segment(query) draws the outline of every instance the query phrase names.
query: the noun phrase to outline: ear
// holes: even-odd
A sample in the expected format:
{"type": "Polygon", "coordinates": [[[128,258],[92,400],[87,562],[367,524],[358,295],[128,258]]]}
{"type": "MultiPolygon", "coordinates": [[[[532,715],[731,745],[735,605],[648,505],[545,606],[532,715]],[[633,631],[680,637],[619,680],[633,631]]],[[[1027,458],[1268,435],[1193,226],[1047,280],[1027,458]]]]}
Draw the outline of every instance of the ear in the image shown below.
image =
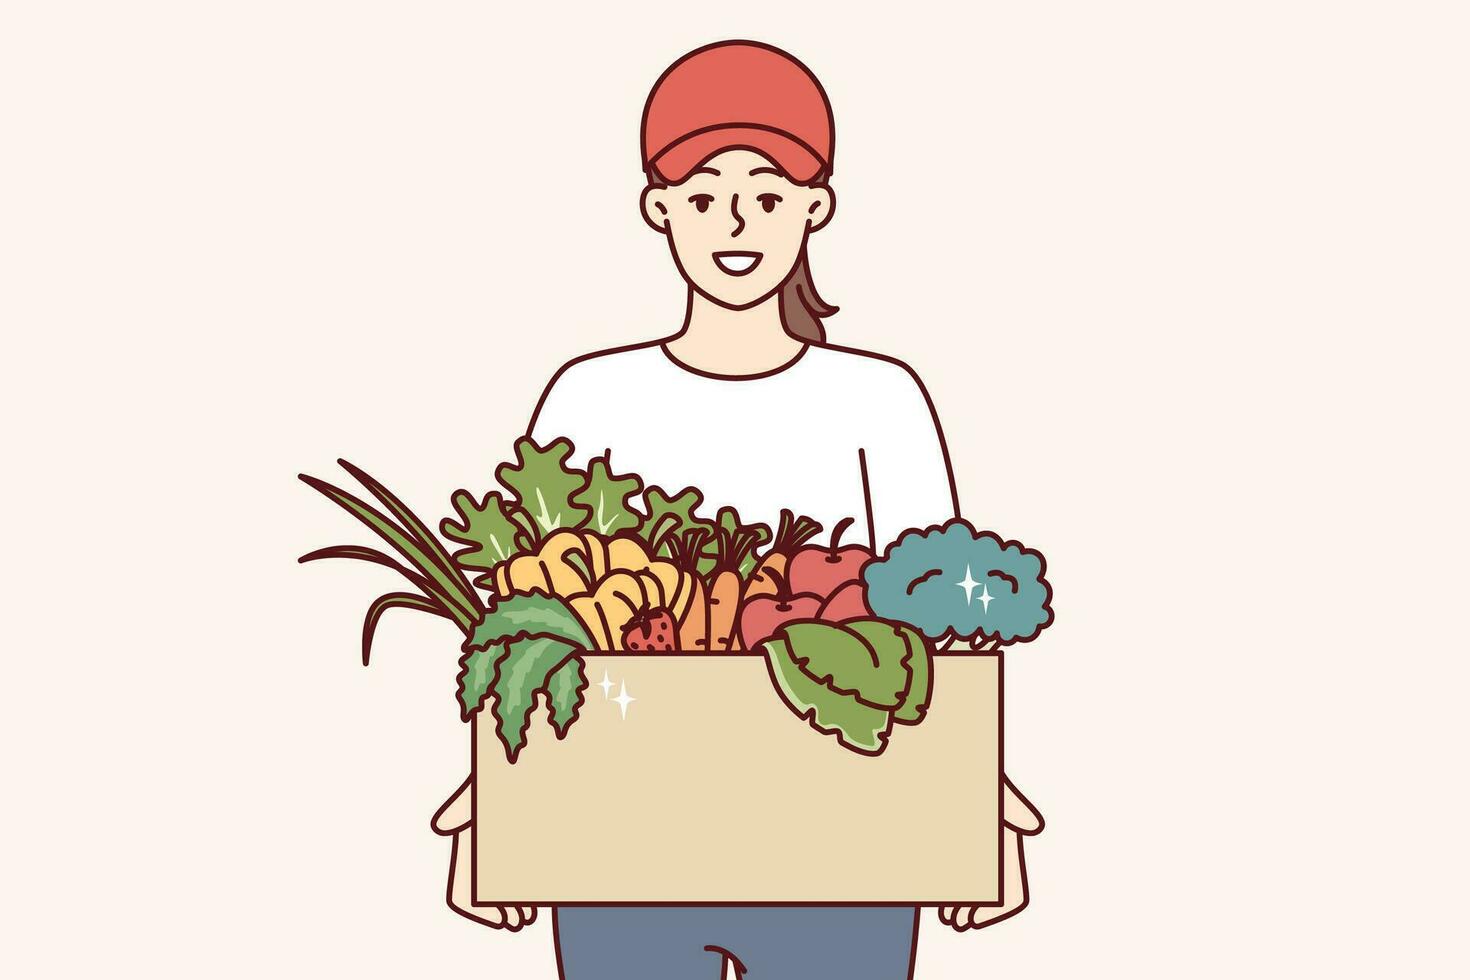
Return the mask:
{"type": "Polygon", "coordinates": [[[831,219],[835,211],[836,198],[835,193],[831,188],[825,185],[820,185],[809,188],[810,198],[808,206],[808,226],[811,233],[823,228],[831,219]]]}
{"type": "Polygon", "coordinates": [[[645,221],[652,229],[662,234],[668,234],[668,221],[669,209],[667,197],[669,188],[650,184],[643,190],[640,203],[642,214],[645,221]]]}

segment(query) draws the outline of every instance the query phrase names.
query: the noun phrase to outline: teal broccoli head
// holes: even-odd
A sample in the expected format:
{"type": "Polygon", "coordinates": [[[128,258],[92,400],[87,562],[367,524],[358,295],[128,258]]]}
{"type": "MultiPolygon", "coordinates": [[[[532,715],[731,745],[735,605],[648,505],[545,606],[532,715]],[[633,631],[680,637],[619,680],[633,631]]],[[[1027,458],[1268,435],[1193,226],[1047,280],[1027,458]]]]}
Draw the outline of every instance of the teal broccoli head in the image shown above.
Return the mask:
{"type": "Polygon", "coordinates": [[[886,550],[882,558],[869,563],[863,572],[868,605],[877,616],[911,624],[933,639],[952,634],[967,641],[979,637],[1005,644],[1030,641],[1052,622],[1051,588],[1045,577],[1045,560],[1041,553],[986,531],[978,532],[964,519],[955,519],[941,526],[907,531],[886,550]]]}

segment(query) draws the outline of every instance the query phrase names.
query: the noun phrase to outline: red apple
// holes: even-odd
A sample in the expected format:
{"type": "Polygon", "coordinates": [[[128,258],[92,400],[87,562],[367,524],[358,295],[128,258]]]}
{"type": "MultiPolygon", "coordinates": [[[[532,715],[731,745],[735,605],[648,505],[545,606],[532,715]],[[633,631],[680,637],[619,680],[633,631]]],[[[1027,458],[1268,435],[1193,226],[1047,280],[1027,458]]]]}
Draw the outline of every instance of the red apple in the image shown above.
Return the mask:
{"type": "Polygon", "coordinates": [[[785,577],[771,567],[765,571],[775,582],[776,594],[759,596],[748,600],[742,607],[739,618],[740,641],[744,650],[755,651],[760,643],[774,635],[784,623],[795,620],[817,618],[823,603],[823,597],[813,594],[791,595],[785,577]]]}
{"type": "Polygon", "coordinates": [[[830,547],[808,546],[801,549],[791,558],[787,572],[792,592],[814,594],[826,599],[847,583],[861,578],[862,569],[873,557],[871,551],[863,545],[838,546],[841,535],[854,522],[852,518],[845,518],[834,527],[830,547]]]}
{"type": "Polygon", "coordinates": [[[853,619],[869,618],[873,615],[866,602],[864,585],[861,581],[853,580],[843,585],[826,600],[817,615],[820,619],[831,622],[842,622],[853,619]]]}

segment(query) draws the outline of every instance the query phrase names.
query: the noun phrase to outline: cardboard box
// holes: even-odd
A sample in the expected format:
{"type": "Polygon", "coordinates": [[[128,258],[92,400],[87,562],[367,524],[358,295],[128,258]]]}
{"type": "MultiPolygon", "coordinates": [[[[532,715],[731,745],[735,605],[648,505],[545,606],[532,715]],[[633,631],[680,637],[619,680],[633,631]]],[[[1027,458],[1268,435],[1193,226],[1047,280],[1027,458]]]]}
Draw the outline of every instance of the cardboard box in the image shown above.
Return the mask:
{"type": "Polygon", "coordinates": [[[1001,900],[1002,662],[1001,655],[937,655],[931,709],[919,726],[896,726],[885,753],[873,758],[848,751],[798,718],[778,696],[763,656],[692,654],[592,654],[585,657],[589,686],[580,718],[565,740],[558,740],[539,707],[518,764],[508,765],[491,721],[473,725],[473,893],[476,905],[681,904],[999,904],[1001,900]],[[615,700],[624,689],[631,699],[625,708],[615,700]],[[613,686],[604,696],[604,674],[613,686]]]}

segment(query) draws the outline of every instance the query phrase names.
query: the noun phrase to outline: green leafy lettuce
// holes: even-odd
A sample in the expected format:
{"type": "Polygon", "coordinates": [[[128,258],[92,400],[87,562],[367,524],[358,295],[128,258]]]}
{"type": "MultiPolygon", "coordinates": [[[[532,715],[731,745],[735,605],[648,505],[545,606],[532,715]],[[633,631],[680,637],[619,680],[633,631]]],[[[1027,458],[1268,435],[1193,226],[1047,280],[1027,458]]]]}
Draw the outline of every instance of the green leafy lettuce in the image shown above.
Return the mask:
{"type": "Polygon", "coordinates": [[[686,488],[676,496],[671,496],[659,486],[648,486],[644,493],[646,515],[641,533],[652,553],[660,557],[671,557],[675,550],[672,541],[683,537],[686,531],[696,529],[705,533],[712,539],[717,527],[715,523],[695,516],[695,511],[704,500],[700,490],[690,487],[686,488]]]}
{"type": "Polygon", "coordinates": [[[590,649],[593,644],[581,622],[563,600],[539,591],[510,595],[492,601],[465,644],[465,650],[486,647],[523,633],[561,638],[583,649],[590,649]]]}
{"type": "Polygon", "coordinates": [[[465,643],[459,678],[459,699],[463,718],[468,721],[481,711],[489,696],[497,736],[513,764],[525,744],[530,716],[538,693],[546,696],[551,721],[560,739],[575,721],[584,700],[587,681],[579,652],[593,645],[580,622],[562,600],[540,593],[510,595],[492,604],[465,643]]]}
{"type": "Polygon", "coordinates": [[[580,657],[571,657],[549,676],[546,686],[550,711],[549,719],[557,733],[558,738],[564,738],[579,715],[580,709],[585,700],[585,692],[588,686],[584,663],[580,657]]]}
{"type": "Polygon", "coordinates": [[[468,491],[458,490],[450,501],[460,520],[446,518],[441,521],[440,530],[444,536],[464,546],[452,555],[460,566],[475,573],[474,585],[489,590],[493,585],[491,573],[495,567],[529,547],[525,529],[511,516],[516,507],[496,492],[488,492],[479,503],[468,491]]]}
{"type": "MultiPolygon", "coordinates": [[[[497,723],[497,734],[506,751],[509,762],[514,765],[525,742],[531,714],[537,693],[549,694],[549,679],[576,656],[577,648],[561,639],[545,636],[532,636],[513,641],[508,644],[505,655],[496,658],[490,688],[494,698],[492,710],[497,723]]],[[[566,725],[558,726],[564,731],[566,725]]]]}
{"type": "Polygon", "coordinates": [[[564,438],[556,439],[543,449],[528,437],[523,437],[515,443],[516,463],[506,463],[497,468],[496,477],[502,485],[515,494],[520,509],[530,518],[538,539],[559,528],[579,528],[591,516],[591,508],[573,500],[583,488],[586,479],[585,474],[568,466],[566,461],[574,449],[572,443],[564,438]]]}
{"type": "Polygon", "coordinates": [[[837,694],[805,673],[796,659],[788,639],[776,637],[763,644],[778,694],[793,712],[820,733],[835,736],[843,746],[861,754],[878,755],[886,748],[893,721],[893,713],[866,705],[855,699],[837,694]]]}
{"type": "Polygon", "coordinates": [[[610,537],[623,530],[638,530],[644,518],[629,503],[643,491],[642,479],[635,475],[616,475],[611,471],[609,458],[606,454],[590,461],[584,484],[571,498],[572,503],[589,511],[586,527],[602,536],[610,537]]]}
{"type": "Polygon", "coordinates": [[[884,752],[894,724],[918,724],[926,713],[931,693],[930,652],[921,635],[905,624],[869,618],[839,624],[806,619],[785,624],[774,637],[762,645],[777,692],[792,711],[819,732],[835,737],[846,749],[875,756],[884,752]]]}

